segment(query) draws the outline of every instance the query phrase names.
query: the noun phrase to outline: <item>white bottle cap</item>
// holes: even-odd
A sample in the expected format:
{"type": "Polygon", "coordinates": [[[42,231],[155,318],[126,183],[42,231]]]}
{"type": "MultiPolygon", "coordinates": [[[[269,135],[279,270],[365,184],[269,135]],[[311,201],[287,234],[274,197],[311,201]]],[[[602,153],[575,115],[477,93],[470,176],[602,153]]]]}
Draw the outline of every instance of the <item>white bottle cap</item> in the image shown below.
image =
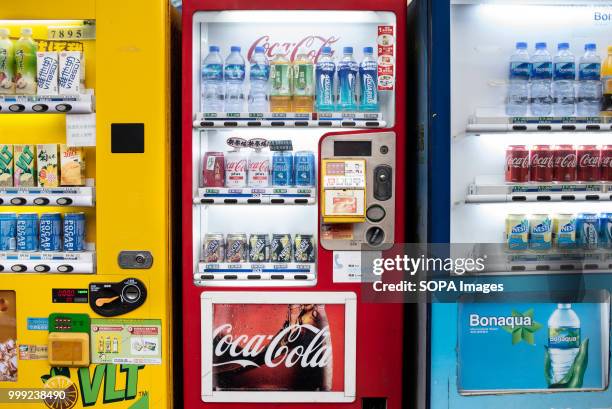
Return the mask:
{"type": "Polygon", "coordinates": [[[0,28],[0,36],[4,36],[2,37],[9,36],[10,34],[10,32],[8,28],[0,28]]]}
{"type": "Polygon", "coordinates": [[[32,34],[32,29],[30,28],[22,28],[21,31],[21,35],[26,36],[31,36],[32,34]]]}

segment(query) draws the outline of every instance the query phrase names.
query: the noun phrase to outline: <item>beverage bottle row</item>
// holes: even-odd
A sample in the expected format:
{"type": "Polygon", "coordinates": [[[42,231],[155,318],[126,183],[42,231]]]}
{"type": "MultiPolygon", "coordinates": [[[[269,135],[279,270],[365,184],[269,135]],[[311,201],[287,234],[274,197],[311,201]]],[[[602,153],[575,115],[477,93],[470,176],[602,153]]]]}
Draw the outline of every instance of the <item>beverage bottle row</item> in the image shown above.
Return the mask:
{"type": "Polygon", "coordinates": [[[601,74],[605,75],[608,69],[612,76],[612,47],[608,50],[610,54],[602,71],[601,58],[597,55],[596,44],[589,43],[584,46],[584,54],[579,58],[577,70],[575,56],[571,53],[569,43],[563,42],[558,44],[557,54],[553,57],[548,50],[545,42],[536,43],[535,52],[530,56],[527,50],[527,43],[518,41],[514,54],[510,57],[508,93],[507,97],[506,112],[508,116],[526,116],[529,108],[533,116],[549,116],[553,115],[563,117],[576,115],[590,117],[599,116],[602,109],[602,91],[601,74]]]}
{"type": "Polygon", "coordinates": [[[529,216],[525,214],[509,214],[506,219],[506,245],[511,250],[550,250],[555,246],[560,249],[571,249],[580,248],[588,250],[593,250],[598,248],[612,248],[612,213],[579,213],[578,215],[572,214],[559,214],[552,217],[548,214],[534,214],[529,216]]]}
{"type": "Polygon", "coordinates": [[[511,145],[506,150],[505,181],[509,183],[540,182],[557,182],[561,183],[574,182],[592,182],[603,181],[608,182],[612,181],[612,145],[581,145],[577,146],[571,145],[537,145],[529,147],[525,145],[511,145]]]}
{"type": "Polygon", "coordinates": [[[218,152],[207,152],[204,159],[203,170],[203,181],[204,187],[222,187],[241,188],[248,187],[259,188],[272,186],[277,187],[315,187],[315,162],[314,153],[310,151],[299,151],[294,154],[290,151],[275,151],[272,155],[260,149],[253,149],[249,155],[238,149],[224,153],[218,152]]]}
{"type": "Polygon", "coordinates": [[[250,234],[247,239],[247,233],[230,233],[226,235],[219,233],[209,233],[204,236],[203,253],[203,261],[209,263],[229,262],[234,263],[243,263],[250,262],[254,263],[273,262],[288,263],[293,261],[300,263],[311,263],[315,261],[315,243],[314,236],[310,234],[295,234],[292,239],[291,234],[279,233],[272,234],[272,238],[266,233],[250,234]]]}
{"type": "Polygon", "coordinates": [[[209,53],[202,61],[201,83],[202,91],[202,111],[207,112],[243,112],[246,98],[249,112],[304,112],[341,110],[346,111],[378,111],[378,91],[377,62],[373,55],[373,47],[363,47],[364,59],[358,64],[355,60],[352,47],[343,47],[343,58],[336,65],[330,47],[322,47],[320,55],[316,64],[305,50],[300,50],[292,63],[282,51],[277,52],[271,61],[267,59],[264,47],[256,47],[249,63],[249,88],[247,93],[246,86],[246,77],[247,67],[239,46],[232,46],[228,57],[223,61],[218,46],[209,46],[209,53]]]}

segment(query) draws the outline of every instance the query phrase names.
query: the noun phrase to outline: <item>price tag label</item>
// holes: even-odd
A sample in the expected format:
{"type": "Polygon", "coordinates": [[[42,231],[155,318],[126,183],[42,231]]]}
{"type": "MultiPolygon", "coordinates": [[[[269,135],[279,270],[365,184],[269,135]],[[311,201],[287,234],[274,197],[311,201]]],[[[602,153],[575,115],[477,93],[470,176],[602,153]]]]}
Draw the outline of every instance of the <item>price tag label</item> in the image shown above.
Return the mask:
{"type": "Polygon", "coordinates": [[[85,146],[96,146],[96,113],[90,114],[74,114],[66,116],[66,124],[67,146],[76,146],[80,147],[85,146]]]}
{"type": "Polygon", "coordinates": [[[74,25],[72,26],[48,26],[47,40],[91,40],[95,39],[96,30],[94,25],[74,25]]]}

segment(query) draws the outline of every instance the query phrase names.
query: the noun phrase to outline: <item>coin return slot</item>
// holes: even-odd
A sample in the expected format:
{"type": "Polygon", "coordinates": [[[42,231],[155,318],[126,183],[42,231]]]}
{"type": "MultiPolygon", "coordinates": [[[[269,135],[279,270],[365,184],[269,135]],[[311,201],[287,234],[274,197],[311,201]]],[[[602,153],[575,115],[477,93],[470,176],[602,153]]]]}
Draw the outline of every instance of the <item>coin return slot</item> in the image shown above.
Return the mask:
{"type": "Polygon", "coordinates": [[[261,203],[261,199],[249,199],[248,198],[247,203],[252,204],[259,204],[261,203]]]}
{"type": "Polygon", "coordinates": [[[512,196],[512,201],[525,201],[527,200],[526,196],[512,196]]]}
{"type": "Polygon", "coordinates": [[[566,201],[573,201],[575,200],[575,196],[573,195],[562,195],[561,198],[561,200],[566,201]]]}
{"type": "Polygon", "coordinates": [[[586,195],[586,198],[584,198],[588,201],[595,201],[599,200],[599,195],[586,195]]]}
{"type": "Polygon", "coordinates": [[[239,123],[235,122],[226,121],[225,123],[224,121],[224,126],[229,127],[237,127],[239,123]]]}
{"type": "Polygon", "coordinates": [[[537,200],[540,201],[550,201],[551,199],[552,198],[548,195],[539,195],[538,197],[537,195],[537,200]]]}
{"type": "Polygon", "coordinates": [[[543,131],[549,131],[551,130],[551,126],[549,125],[538,125],[537,128],[538,130],[543,131]]]}
{"type": "Polygon", "coordinates": [[[575,130],[577,128],[573,125],[562,125],[562,130],[566,130],[571,131],[575,130]]]}
{"type": "Polygon", "coordinates": [[[346,122],[342,122],[342,126],[347,127],[352,127],[356,126],[356,122],[352,121],[344,121],[346,122]]]}

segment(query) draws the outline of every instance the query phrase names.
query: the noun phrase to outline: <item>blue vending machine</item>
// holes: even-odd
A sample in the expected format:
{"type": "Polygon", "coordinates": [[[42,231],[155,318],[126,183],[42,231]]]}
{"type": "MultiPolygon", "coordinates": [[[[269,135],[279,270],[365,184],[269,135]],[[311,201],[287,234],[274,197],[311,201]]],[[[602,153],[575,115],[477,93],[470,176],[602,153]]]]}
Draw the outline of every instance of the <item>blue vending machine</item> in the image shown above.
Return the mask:
{"type": "Polygon", "coordinates": [[[612,181],[610,175],[612,125],[612,3],[596,1],[414,0],[408,9],[414,25],[418,104],[418,168],[417,235],[420,243],[450,243],[452,251],[466,251],[487,256],[486,268],[475,277],[481,283],[504,283],[509,292],[501,295],[464,295],[458,299],[419,305],[418,362],[418,409],[562,408],[587,409],[611,407],[610,372],[610,290],[612,286],[612,250],[609,243],[612,232],[612,181]]]}

